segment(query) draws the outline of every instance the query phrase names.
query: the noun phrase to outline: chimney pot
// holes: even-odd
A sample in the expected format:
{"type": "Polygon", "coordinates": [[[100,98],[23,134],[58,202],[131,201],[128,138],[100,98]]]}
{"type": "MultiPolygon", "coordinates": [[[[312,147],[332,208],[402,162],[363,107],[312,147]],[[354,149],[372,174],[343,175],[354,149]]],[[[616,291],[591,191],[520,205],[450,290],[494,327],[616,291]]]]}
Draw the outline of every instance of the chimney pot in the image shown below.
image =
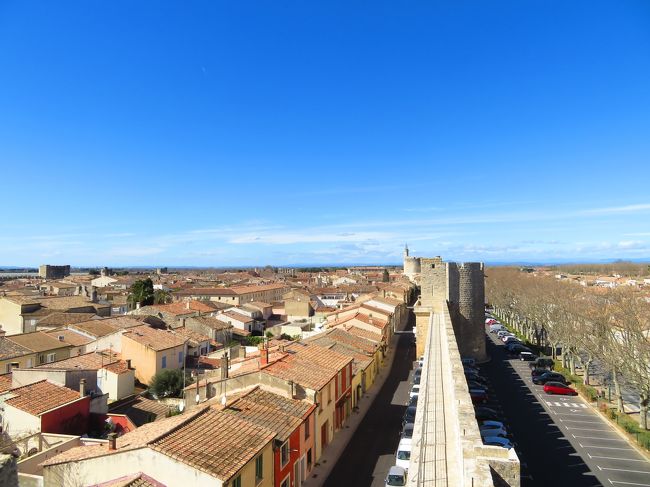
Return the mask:
{"type": "Polygon", "coordinates": [[[80,397],[82,398],[85,397],[86,387],[86,381],[83,377],[80,381],[79,386],[80,397]]]}
{"type": "Polygon", "coordinates": [[[111,450],[116,450],[116,437],[117,437],[116,433],[112,433],[108,434],[108,449],[111,450]]]}

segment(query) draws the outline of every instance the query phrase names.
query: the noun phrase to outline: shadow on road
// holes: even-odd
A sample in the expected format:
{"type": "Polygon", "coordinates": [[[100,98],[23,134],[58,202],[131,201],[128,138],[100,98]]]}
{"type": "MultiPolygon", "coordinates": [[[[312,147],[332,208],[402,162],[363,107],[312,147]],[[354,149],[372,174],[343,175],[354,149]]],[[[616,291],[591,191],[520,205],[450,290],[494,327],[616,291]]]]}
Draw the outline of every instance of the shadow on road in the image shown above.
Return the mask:
{"type": "MultiPolygon", "coordinates": [[[[401,381],[407,381],[415,359],[415,351],[412,333],[398,334],[394,360],[390,370],[384,369],[382,374],[389,374],[377,395],[374,402],[359,425],[357,430],[324,484],[327,487],[358,486],[370,486],[373,482],[373,473],[380,456],[394,455],[398,445],[401,429],[401,422],[406,406],[390,404],[401,381]]],[[[411,312],[406,330],[411,330],[415,319],[411,312]]]]}
{"type": "Polygon", "coordinates": [[[488,404],[488,407],[501,408],[508,430],[512,434],[522,465],[522,487],[546,487],[550,486],[593,487],[601,485],[559,428],[554,423],[527,385],[509,363],[504,347],[496,345],[488,338],[487,345],[492,361],[481,367],[481,372],[489,381],[491,396],[498,398],[498,403],[488,404]]]}

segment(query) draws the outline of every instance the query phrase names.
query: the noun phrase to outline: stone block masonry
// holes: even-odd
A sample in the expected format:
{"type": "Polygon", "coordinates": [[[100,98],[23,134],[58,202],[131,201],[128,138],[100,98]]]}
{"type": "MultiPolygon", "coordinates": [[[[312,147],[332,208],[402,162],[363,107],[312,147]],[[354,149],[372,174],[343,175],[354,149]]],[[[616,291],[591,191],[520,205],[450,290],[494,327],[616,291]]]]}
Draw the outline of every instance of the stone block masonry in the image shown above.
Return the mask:
{"type": "MultiPolygon", "coordinates": [[[[420,274],[415,278],[419,281],[420,289],[419,306],[430,307],[435,314],[443,311],[443,307],[449,309],[461,356],[475,358],[478,362],[487,360],[484,331],[484,304],[485,300],[484,267],[482,263],[464,263],[444,262],[440,256],[432,258],[418,258],[420,263],[420,274]]],[[[426,336],[428,332],[426,319],[422,318],[418,320],[416,315],[416,322],[418,338],[418,355],[422,352],[423,343],[419,338],[426,336]]]]}

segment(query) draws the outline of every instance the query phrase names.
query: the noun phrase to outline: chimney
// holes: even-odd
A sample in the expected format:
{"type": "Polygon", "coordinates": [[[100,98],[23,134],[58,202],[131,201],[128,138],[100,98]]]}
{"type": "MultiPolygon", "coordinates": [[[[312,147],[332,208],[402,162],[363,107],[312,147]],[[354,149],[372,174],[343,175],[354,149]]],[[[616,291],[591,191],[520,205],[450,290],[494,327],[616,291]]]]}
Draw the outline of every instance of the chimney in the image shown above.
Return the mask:
{"type": "Polygon", "coordinates": [[[221,379],[228,379],[228,375],[229,359],[227,353],[221,357],[220,367],[221,371],[221,379]]]}
{"type": "Polygon", "coordinates": [[[127,369],[131,369],[131,359],[126,359],[127,369]]]}
{"type": "Polygon", "coordinates": [[[86,381],[83,377],[80,381],[79,386],[80,397],[82,398],[85,397],[86,387],[86,381]]]}
{"type": "Polygon", "coordinates": [[[262,366],[267,365],[269,361],[269,351],[268,349],[265,345],[264,348],[260,350],[260,356],[261,354],[260,362],[262,366]]]}
{"type": "Polygon", "coordinates": [[[1,328],[1,325],[0,328],[0,339],[4,338],[6,334],[6,331],[1,328]]]}
{"type": "Polygon", "coordinates": [[[186,309],[189,310],[191,309],[191,303],[192,302],[188,301],[186,303],[186,309]]]}
{"type": "Polygon", "coordinates": [[[111,450],[116,450],[116,437],[117,437],[116,433],[112,433],[108,434],[108,449],[111,450]]]}

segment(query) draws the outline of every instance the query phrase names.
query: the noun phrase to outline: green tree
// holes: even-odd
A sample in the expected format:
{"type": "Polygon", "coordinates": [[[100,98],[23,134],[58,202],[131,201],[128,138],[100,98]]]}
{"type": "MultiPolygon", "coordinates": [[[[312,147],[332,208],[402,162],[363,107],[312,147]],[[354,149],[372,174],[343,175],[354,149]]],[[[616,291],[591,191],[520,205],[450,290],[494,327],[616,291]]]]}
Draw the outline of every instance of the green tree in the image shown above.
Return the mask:
{"type": "Polygon", "coordinates": [[[152,279],[148,278],[144,280],[138,280],[134,282],[130,289],[129,295],[127,299],[131,308],[136,308],[136,303],[140,303],[141,306],[150,305],[154,303],[154,294],[152,279]]]}
{"type": "Polygon", "coordinates": [[[169,303],[173,300],[170,293],[166,291],[161,289],[158,289],[154,291],[154,295],[153,300],[154,304],[164,304],[169,303]]]}
{"type": "MultiPolygon", "coordinates": [[[[157,398],[170,397],[180,397],[183,389],[183,377],[184,373],[182,369],[175,369],[173,370],[163,370],[155,375],[152,379],[149,388],[150,392],[157,398]]],[[[185,385],[191,383],[186,381],[185,385]]]]}
{"type": "Polygon", "coordinates": [[[387,269],[384,269],[382,276],[382,282],[386,282],[385,283],[390,281],[390,278],[389,273],[387,269]]]}

